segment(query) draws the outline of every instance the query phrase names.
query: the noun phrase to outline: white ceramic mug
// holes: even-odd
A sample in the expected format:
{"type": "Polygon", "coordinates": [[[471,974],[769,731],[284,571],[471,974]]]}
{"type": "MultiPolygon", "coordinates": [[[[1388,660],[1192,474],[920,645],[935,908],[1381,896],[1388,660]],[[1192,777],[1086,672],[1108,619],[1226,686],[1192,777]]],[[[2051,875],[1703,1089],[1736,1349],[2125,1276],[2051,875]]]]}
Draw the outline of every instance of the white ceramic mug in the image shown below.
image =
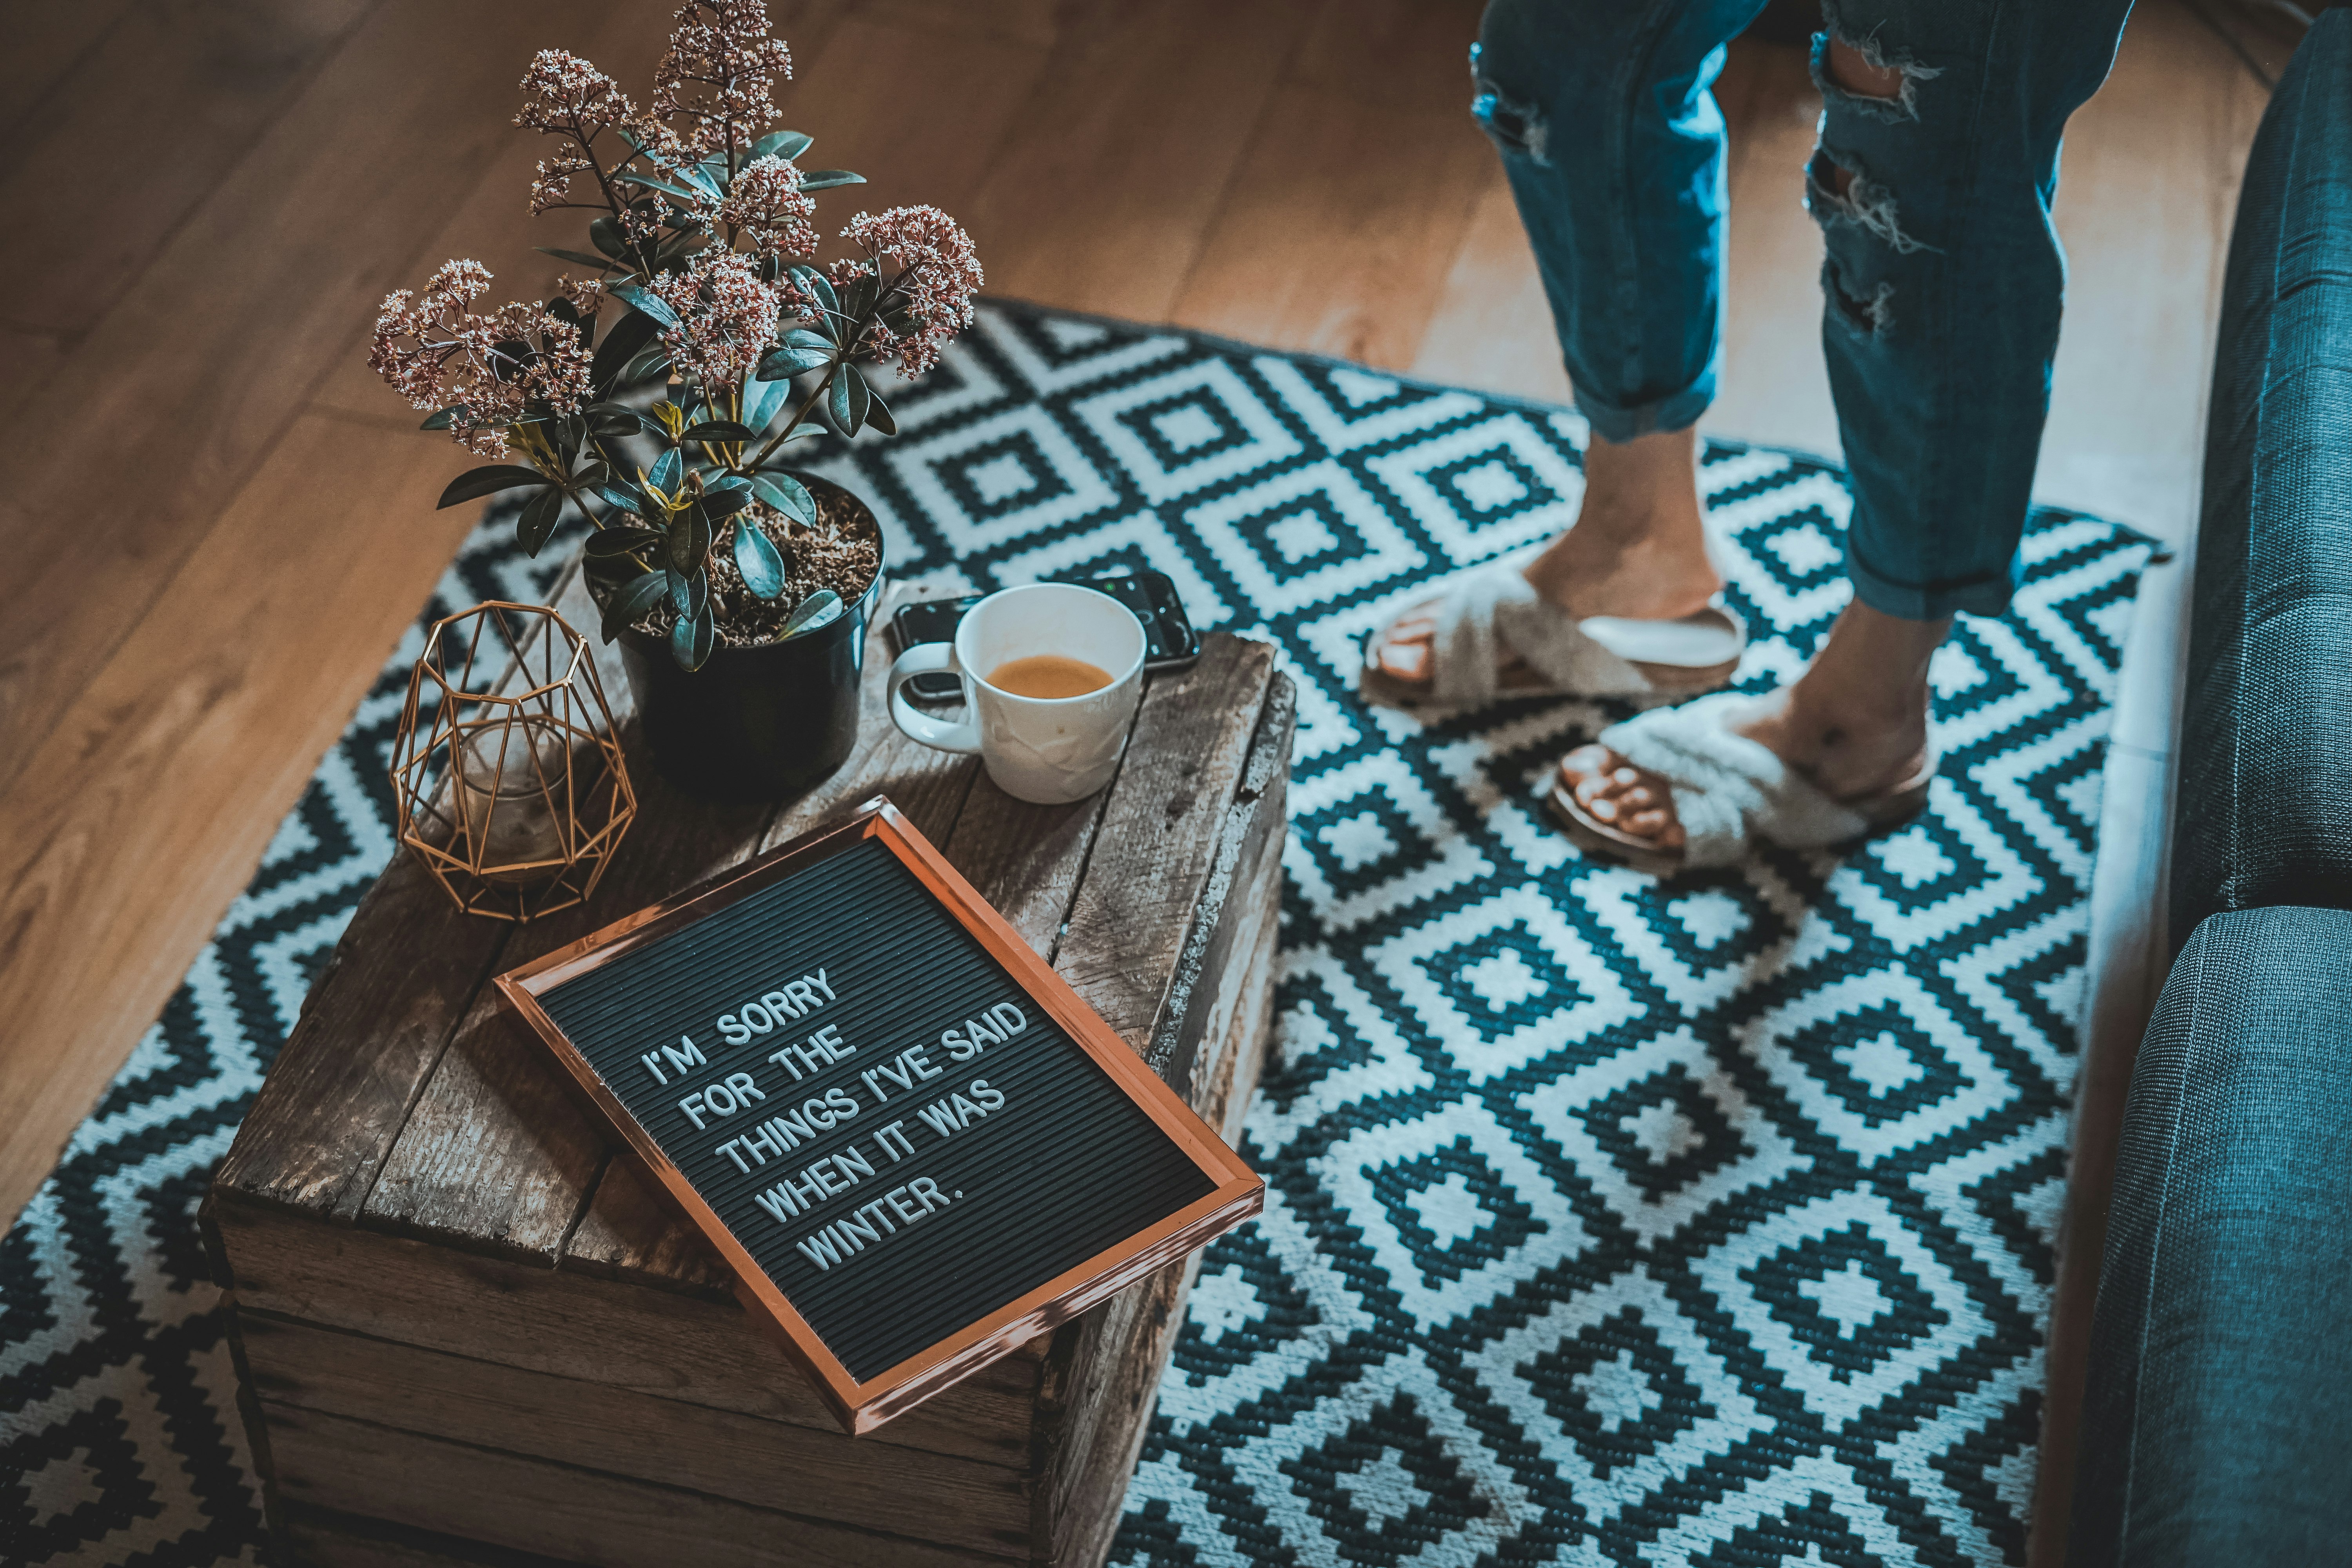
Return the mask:
{"type": "Polygon", "coordinates": [[[1137,616],[1116,599],[1089,588],[1062,584],[1038,584],[1003,589],[982,599],[962,616],[952,642],[919,644],[898,656],[888,676],[889,710],[895,724],[910,738],[932,747],[961,753],[980,753],[991,778],[1010,795],[1036,804],[1062,804],[1085,798],[1108,785],[1117,770],[1139,700],[1148,638],[1137,616]],[[986,677],[1009,660],[1052,654],[1092,664],[1111,675],[1109,685],[1075,698],[1044,699],[1017,695],[990,685],[986,677]],[[954,723],[923,714],[908,702],[901,688],[917,675],[944,671],[961,676],[967,706],[964,720],[954,723]]]}

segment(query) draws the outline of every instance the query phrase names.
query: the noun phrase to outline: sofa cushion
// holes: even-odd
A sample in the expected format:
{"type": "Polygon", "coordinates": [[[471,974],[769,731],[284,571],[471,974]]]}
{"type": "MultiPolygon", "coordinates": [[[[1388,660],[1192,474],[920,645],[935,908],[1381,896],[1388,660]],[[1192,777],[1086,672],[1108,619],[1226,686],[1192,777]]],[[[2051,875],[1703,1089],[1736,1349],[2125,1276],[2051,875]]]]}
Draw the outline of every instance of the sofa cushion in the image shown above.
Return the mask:
{"type": "Polygon", "coordinates": [[[2136,1063],[2120,1144],[2081,1432],[2070,1562],[2080,1566],[2352,1562],[2352,913],[2277,907],[2215,915],[2199,927],[2173,968],[2136,1063]]]}
{"type": "Polygon", "coordinates": [[[2265,114],[2246,172],[2229,258],[2208,435],[2171,881],[2171,930],[2176,944],[2215,910],[2290,903],[2352,909],[2352,12],[2326,12],[2299,47],[2265,114]]]}

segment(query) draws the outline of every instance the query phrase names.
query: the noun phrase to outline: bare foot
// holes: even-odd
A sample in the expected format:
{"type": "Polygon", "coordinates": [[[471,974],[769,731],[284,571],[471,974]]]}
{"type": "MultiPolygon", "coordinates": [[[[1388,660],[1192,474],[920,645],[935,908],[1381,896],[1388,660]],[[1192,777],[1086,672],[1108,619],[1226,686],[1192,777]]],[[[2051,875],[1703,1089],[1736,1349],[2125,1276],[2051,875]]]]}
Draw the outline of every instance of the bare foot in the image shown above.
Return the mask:
{"type": "MultiPolygon", "coordinates": [[[[1926,765],[1929,699],[1927,665],[1951,623],[1904,621],[1854,603],[1842,615],[1813,662],[1790,686],[1759,699],[1733,731],[1760,742],[1836,801],[1859,801],[1901,786],[1926,765]]],[[[1594,819],[1669,852],[1682,848],[1685,837],[1665,780],[1631,765],[1611,749],[1594,742],[1570,752],[1559,763],[1561,781],[1594,819]]]]}
{"type": "MultiPolygon", "coordinates": [[[[1724,584],[1707,553],[1696,474],[1696,436],[1689,429],[1643,437],[1621,445],[1592,441],[1585,455],[1586,489],[1576,523],[1522,570],[1539,595],[1580,619],[1600,615],[1637,619],[1673,619],[1699,612],[1724,584]]],[[[1407,685],[1426,686],[1433,680],[1432,639],[1436,628],[1433,600],[1412,606],[1383,630],[1372,652],[1379,669],[1407,685]]],[[[1534,683],[1532,673],[1513,658],[1498,671],[1504,688],[1534,683]]]]}

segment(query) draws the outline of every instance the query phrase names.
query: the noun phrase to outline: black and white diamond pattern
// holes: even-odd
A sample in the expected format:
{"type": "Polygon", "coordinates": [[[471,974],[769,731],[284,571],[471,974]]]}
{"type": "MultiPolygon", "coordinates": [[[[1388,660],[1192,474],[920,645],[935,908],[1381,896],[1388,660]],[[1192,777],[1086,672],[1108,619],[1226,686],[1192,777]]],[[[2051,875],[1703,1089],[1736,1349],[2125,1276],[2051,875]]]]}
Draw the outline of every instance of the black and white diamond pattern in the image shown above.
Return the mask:
{"type": "MultiPolygon", "coordinates": [[[[1740,868],[1662,882],[1581,857],[1547,824],[1533,788],[1559,752],[1622,711],[1589,702],[1523,702],[1426,722],[1357,704],[1349,678],[1386,598],[1429,575],[1536,542],[1572,519],[1582,489],[1578,417],[1349,367],[1017,307],[993,306],[930,380],[894,395],[898,440],[816,447],[812,466],[866,495],[890,531],[893,574],[945,592],[1128,564],[1170,572],[1202,625],[1272,638],[1300,692],[1276,1058],[1246,1134],[1270,1187],[1265,1217],[1209,1250],[1112,1556],[1123,1564],[1984,1563],[2022,1561],[2106,707],[2144,543],[2113,524],[2043,510],[2028,531],[2029,584],[2007,617],[1965,621],[1934,668],[1945,770],[1914,826],[1843,855],[1762,852],[1740,868]]],[[[320,961],[391,847],[383,756],[413,646],[402,648],[173,1003],[0,1252],[0,1556],[27,1562],[251,1563],[263,1550],[226,1352],[194,1239],[191,1209],[320,961]]],[[[1850,503],[1836,469],[1782,451],[1714,446],[1702,473],[1732,600],[1757,633],[1740,679],[1761,688],[1798,668],[1845,598],[1839,541],[1850,503]]],[[[494,514],[445,579],[427,618],[486,596],[533,597],[542,576],[494,514]]]]}

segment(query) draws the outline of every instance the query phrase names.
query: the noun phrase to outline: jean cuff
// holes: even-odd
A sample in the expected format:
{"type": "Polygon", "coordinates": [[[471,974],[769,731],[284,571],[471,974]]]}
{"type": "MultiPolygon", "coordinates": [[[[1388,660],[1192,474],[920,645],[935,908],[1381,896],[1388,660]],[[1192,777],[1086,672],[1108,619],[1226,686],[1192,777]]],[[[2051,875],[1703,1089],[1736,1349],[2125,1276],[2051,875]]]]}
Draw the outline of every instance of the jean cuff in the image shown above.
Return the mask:
{"type": "Polygon", "coordinates": [[[2022,575],[2021,555],[2012,554],[2005,569],[1992,574],[1920,584],[1899,582],[1874,573],[1858,557],[1849,532],[1846,543],[1846,568],[1857,599],[1873,609],[1896,618],[1923,621],[1942,620],[1962,613],[1990,617],[2003,614],[2022,575]]]}
{"type": "Polygon", "coordinates": [[[1587,422],[1593,436],[1611,444],[1623,444],[1643,435],[1684,429],[1696,423],[1711,404],[1716,387],[1716,374],[1712,365],[1691,385],[1663,399],[1628,407],[1611,406],[1580,386],[1574,388],[1575,405],[1587,422]]]}

